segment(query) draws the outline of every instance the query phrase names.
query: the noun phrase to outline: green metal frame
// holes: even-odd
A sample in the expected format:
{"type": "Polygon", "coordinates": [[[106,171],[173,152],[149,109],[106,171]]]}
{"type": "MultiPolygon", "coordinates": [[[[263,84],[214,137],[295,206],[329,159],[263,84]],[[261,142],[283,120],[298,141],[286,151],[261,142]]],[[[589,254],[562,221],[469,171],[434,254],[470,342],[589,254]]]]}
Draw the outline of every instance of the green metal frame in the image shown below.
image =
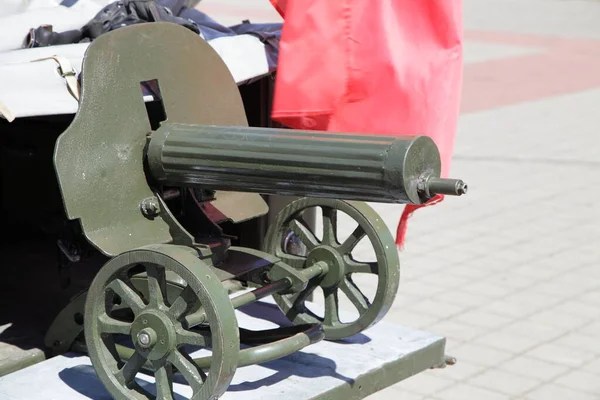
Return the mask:
{"type": "Polygon", "coordinates": [[[122,28],[98,38],[89,48],[83,63],[81,105],[72,125],[58,138],[53,159],[68,219],[79,219],[86,238],[103,254],[114,257],[103,266],[84,295],[60,315],[47,340],[58,352],[72,347],[87,351],[103,384],[115,399],[140,399],[154,396],[134,382],[135,375],[145,369],[154,372],[158,399],[172,399],[173,374],[181,373],[192,389],[194,400],[212,400],[225,392],[237,367],[278,359],[324,338],[336,341],[356,334],[379,322],[391,307],[399,286],[399,261],[394,240],[380,216],[362,201],[423,204],[435,194],[464,195],[467,186],[461,180],[441,179],[439,151],[430,137],[395,137],[248,127],[239,91],[225,64],[210,46],[187,29],[168,23],[154,23],[122,28]],[[267,212],[260,194],[312,196],[292,202],[278,214],[265,239],[264,251],[229,246],[228,238],[220,237],[218,224],[205,213],[206,235],[201,240],[189,233],[170,211],[162,189],[170,186],[227,192],[215,201],[232,221],[241,221],[267,212]],[[271,295],[296,327],[250,333],[238,329],[234,309],[271,295]],[[158,79],[164,119],[156,122],[147,112],[139,84],[158,79]],[[323,208],[325,233],[321,242],[302,221],[302,214],[314,206],[323,208]],[[351,277],[358,273],[375,274],[378,279],[377,294],[371,304],[351,277]],[[340,244],[336,232],[337,211],[345,212],[359,224],[349,239],[340,244]],[[377,256],[374,263],[355,262],[350,253],[361,238],[367,237],[377,256]],[[305,300],[319,286],[325,293],[325,315],[321,319],[307,311],[305,300]],[[338,293],[343,292],[360,312],[357,321],[340,323],[338,293]],[[259,287],[230,300],[223,283],[233,279],[259,287]],[[305,255],[290,254],[284,243],[290,231],[308,248],[305,255]],[[85,300],[84,345],[76,342],[81,330],[79,321],[69,319],[85,300]],[[213,350],[211,357],[192,359],[186,345],[213,350]],[[257,347],[240,350],[240,337],[259,343],[257,347]],[[242,205],[243,213],[235,212],[233,204],[242,205]],[[61,340],[60,327],[66,330],[61,340]]]}

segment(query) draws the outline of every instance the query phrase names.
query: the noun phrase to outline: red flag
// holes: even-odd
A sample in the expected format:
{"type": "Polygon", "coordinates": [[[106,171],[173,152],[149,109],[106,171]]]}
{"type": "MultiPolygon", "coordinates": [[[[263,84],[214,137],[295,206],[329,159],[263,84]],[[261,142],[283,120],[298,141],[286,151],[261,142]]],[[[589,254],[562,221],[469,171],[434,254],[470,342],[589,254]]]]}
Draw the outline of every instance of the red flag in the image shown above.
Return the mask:
{"type": "MultiPolygon", "coordinates": [[[[442,160],[442,177],[447,177],[452,155],[459,111],[462,80],[462,0],[270,0],[284,18],[274,99],[272,118],[292,128],[399,135],[426,135],[432,138],[439,148],[442,160]]],[[[402,245],[408,219],[413,211],[422,206],[406,205],[398,227],[397,244],[402,245]]],[[[425,205],[438,203],[444,197],[438,196],[425,205]]]]}

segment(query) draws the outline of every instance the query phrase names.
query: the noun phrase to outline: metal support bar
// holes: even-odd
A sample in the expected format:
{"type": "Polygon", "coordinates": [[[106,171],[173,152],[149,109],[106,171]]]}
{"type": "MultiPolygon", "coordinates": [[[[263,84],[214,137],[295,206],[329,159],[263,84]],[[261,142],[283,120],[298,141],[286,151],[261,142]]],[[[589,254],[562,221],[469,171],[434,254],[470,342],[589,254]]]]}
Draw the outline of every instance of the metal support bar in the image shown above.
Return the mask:
{"type": "MultiPolygon", "coordinates": [[[[324,337],[324,333],[321,325],[299,326],[304,330],[290,337],[262,345],[248,348],[240,350],[237,368],[273,361],[294,353],[310,345],[321,341],[324,337]]],[[[115,345],[120,358],[124,361],[129,360],[133,355],[136,350],[119,344],[115,345]]],[[[212,356],[197,358],[192,360],[200,369],[208,369],[211,365],[212,356]]],[[[75,347],[77,351],[87,352],[84,345],[78,343],[75,347]]],[[[144,366],[145,369],[152,371],[152,365],[147,362],[144,366]]]]}
{"type": "Polygon", "coordinates": [[[283,279],[235,297],[231,300],[233,305],[234,309],[240,308],[244,306],[271,295],[279,292],[285,290],[290,287],[291,283],[289,279],[283,279]]]}
{"type": "MultiPolygon", "coordinates": [[[[291,282],[285,278],[254,290],[235,297],[231,300],[234,308],[238,308],[274,294],[287,289],[291,286],[291,282]]],[[[206,314],[204,309],[201,308],[194,313],[189,315],[184,318],[185,324],[188,329],[201,324],[206,321],[206,314]]]]}
{"type": "MultiPolygon", "coordinates": [[[[235,297],[231,299],[234,310],[274,294],[282,292],[288,289],[292,286],[292,281],[288,278],[283,278],[251,291],[235,297]]],[[[328,269],[328,265],[324,262],[319,262],[314,265],[298,272],[308,281],[313,278],[327,273],[328,269]]],[[[198,325],[206,321],[206,315],[204,310],[201,308],[194,313],[189,315],[184,318],[185,323],[188,329],[198,325]]]]}

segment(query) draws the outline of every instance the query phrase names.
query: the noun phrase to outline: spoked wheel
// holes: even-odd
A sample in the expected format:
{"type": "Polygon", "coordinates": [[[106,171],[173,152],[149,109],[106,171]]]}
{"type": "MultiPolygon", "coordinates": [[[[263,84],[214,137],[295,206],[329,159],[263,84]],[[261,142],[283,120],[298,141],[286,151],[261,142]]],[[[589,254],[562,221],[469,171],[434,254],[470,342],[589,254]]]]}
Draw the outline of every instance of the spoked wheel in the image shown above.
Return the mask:
{"type": "Polygon", "coordinates": [[[308,323],[322,323],[327,340],[337,340],[352,336],[368,328],[383,318],[393,303],[398,289],[400,272],[398,252],[392,236],[382,219],[371,207],[364,203],[325,199],[304,198],[291,203],[279,213],[274,223],[270,226],[265,239],[265,250],[297,269],[303,269],[311,266],[320,261],[325,261],[328,266],[328,273],[310,281],[305,290],[299,293],[274,296],[276,303],[294,324],[308,323]],[[313,207],[321,207],[323,215],[323,232],[321,240],[303,221],[302,215],[306,210],[313,207]],[[356,274],[368,274],[375,275],[377,279],[377,289],[374,298],[370,301],[353,278],[356,274]],[[352,255],[352,250],[366,236],[375,254],[376,262],[358,262],[352,255]],[[338,240],[338,211],[345,213],[359,225],[341,244],[338,240]],[[305,301],[318,287],[322,287],[324,298],[324,316],[318,316],[306,307],[305,301]],[[340,291],[346,296],[358,311],[358,318],[351,322],[340,322],[340,291]],[[289,251],[299,246],[289,246],[291,231],[303,246],[302,251],[289,251]]]}
{"type": "Polygon", "coordinates": [[[187,248],[170,245],[160,245],[141,248],[117,256],[104,265],[95,278],[88,292],[85,309],[85,340],[92,363],[101,381],[115,399],[173,399],[173,382],[188,384],[192,392],[190,398],[194,400],[216,399],[226,391],[236,370],[239,351],[239,332],[233,307],[226,291],[215,274],[187,248]],[[172,303],[166,300],[166,273],[178,275],[186,284],[180,294],[172,303]],[[192,331],[186,326],[185,317],[200,306],[206,314],[201,330],[192,331]],[[212,357],[209,369],[201,369],[193,362],[190,353],[199,349],[212,349],[212,357]],[[148,294],[142,297],[130,282],[133,275],[147,273],[148,294]],[[136,379],[136,375],[143,369],[153,371],[155,382],[136,379]]]}

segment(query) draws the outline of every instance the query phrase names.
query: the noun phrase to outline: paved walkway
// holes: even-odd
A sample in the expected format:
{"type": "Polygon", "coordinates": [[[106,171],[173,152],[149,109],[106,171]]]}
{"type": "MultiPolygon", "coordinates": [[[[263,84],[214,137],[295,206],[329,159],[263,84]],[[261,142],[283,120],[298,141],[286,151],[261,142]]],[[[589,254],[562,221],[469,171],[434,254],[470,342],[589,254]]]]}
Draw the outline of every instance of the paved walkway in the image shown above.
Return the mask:
{"type": "MultiPolygon", "coordinates": [[[[398,299],[386,319],[446,336],[448,352],[459,360],[457,365],[441,370],[429,371],[374,395],[368,399],[432,400],[490,400],[513,399],[544,400],[600,400],[600,248],[597,242],[600,235],[600,11],[599,1],[465,0],[465,79],[462,110],[452,174],[469,182],[470,194],[418,212],[411,220],[406,250],[402,254],[402,279],[398,299]]],[[[238,23],[236,12],[249,16],[253,21],[272,20],[275,14],[266,12],[269,0],[205,0],[201,6],[226,22],[238,23]]],[[[374,205],[394,229],[401,211],[399,206],[374,205]]]]}

